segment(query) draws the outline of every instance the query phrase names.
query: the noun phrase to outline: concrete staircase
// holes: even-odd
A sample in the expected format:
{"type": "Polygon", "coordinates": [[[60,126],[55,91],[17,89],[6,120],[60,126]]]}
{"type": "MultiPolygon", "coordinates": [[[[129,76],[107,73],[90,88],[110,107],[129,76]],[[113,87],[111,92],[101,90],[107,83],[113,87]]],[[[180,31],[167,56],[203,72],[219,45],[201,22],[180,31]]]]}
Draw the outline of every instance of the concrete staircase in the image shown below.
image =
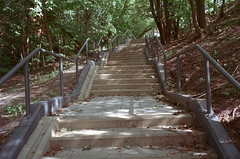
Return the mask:
{"type": "Polygon", "coordinates": [[[216,153],[206,145],[206,134],[199,129],[196,125],[194,115],[178,109],[165,103],[156,100],[149,96],[157,94],[160,87],[157,76],[152,66],[147,64],[143,52],[144,43],[141,41],[136,41],[118,53],[112,53],[109,58],[108,65],[99,67],[97,76],[92,87],[91,95],[96,96],[89,101],[76,101],[67,107],[59,109],[55,117],[45,117],[43,118],[19,156],[19,159],[29,159],[33,158],[52,159],[62,158],[73,159],[155,159],[159,158],[172,159],[213,159],[217,158],[216,153]]]}
{"type": "Polygon", "coordinates": [[[150,97],[110,97],[94,98],[91,102],[77,103],[70,107],[62,109],[60,115],[57,120],[58,122],[50,140],[50,151],[42,159],[65,158],[78,159],[76,158],[89,159],[154,159],[159,158],[174,159],[178,159],[182,158],[187,159],[217,158],[216,154],[209,148],[205,147],[206,137],[204,132],[194,129],[195,118],[190,114],[181,112],[182,111],[155,100],[150,97]]]}
{"type": "Polygon", "coordinates": [[[107,64],[107,66],[99,66],[98,73],[94,81],[92,88],[91,94],[94,96],[108,96],[119,95],[126,96],[153,95],[157,94],[160,89],[160,84],[157,75],[153,66],[148,64],[145,55],[143,51],[144,46],[144,41],[140,40],[136,40],[135,42],[132,42],[130,46],[124,47],[120,52],[114,53],[110,53],[107,64]]]}

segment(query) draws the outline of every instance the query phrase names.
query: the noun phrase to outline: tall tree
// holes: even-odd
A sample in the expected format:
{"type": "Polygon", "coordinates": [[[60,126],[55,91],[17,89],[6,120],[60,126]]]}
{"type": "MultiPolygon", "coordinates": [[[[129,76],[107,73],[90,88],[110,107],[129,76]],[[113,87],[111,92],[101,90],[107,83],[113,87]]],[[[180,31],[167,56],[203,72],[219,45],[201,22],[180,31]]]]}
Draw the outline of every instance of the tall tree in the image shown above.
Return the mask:
{"type": "Polygon", "coordinates": [[[196,0],[196,5],[197,15],[198,23],[200,28],[205,28],[206,26],[206,21],[205,6],[205,0],[196,0]]]}
{"type": "MultiPolygon", "coordinates": [[[[45,30],[46,32],[49,45],[49,48],[52,53],[53,51],[53,46],[52,41],[51,32],[49,28],[49,23],[46,10],[46,0],[42,0],[42,8],[43,6],[42,11],[44,22],[45,30]]],[[[56,59],[52,58],[52,65],[54,72],[56,68],[55,65],[55,60],[56,59]]]]}
{"type": "Polygon", "coordinates": [[[172,20],[172,16],[170,12],[169,13],[169,8],[172,8],[172,2],[168,1],[169,0],[164,0],[163,3],[164,4],[165,18],[166,25],[165,30],[165,34],[166,42],[169,43],[171,39],[172,21],[173,19],[172,20]]]}
{"type": "Polygon", "coordinates": [[[165,44],[166,43],[165,36],[164,28],[163,19],[162,9],[160,0],[156,0],[156,3],[154,3],[154,0],[150,0],[150,7],[152,14],[152,15],[157,26],[160,33],[160,39],[162,44],[165,44]],[[157,14],[156,12],[157,9],[157,14]]]}
{"type": "Polygon", "coordinates": [[[193,0],[189,0],[189,1],[191,7],[192,17],[193,23],[195,30],[196,34],[197,32],[198,37],[201,37],[202,35],[202,33],[198,23],[197,18],[196,12],[195,5],[193,0]]]}
{"type": "Polygon", "coordinates": [[[225,0],[222,0],[222,3],[219,15],[219,18],[221,18],[225,16],[224,10],[225,4],[225,0]]]}

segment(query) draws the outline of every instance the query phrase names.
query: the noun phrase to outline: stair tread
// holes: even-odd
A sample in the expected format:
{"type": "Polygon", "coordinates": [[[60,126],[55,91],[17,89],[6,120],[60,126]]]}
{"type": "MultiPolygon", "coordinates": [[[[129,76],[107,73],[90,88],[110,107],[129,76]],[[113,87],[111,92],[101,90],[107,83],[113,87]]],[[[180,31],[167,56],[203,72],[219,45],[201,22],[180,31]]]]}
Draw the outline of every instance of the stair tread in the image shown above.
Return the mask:
{"type": "MultiPolygon", "coordinates": [[[[132,83],[134,84],[128,83],[124,83],[122,84],[117,84],[120,86],[158,86],[161,84],[159,83],[132,83]]],[[[107,84],[109,83],[103,84],[98,84],[94,83],[93,86],[113,86],[116,84],[107,84]]]]}
{"type": "Polygon", "coordinates": [[[86,116],[78,116],[74,117],[62,116],[59,120],[58,118],[58,123],[67,123],[80,122],[80,123],[85,121],[89,122],[93,122],[97,121],[99,122],[112,121],[121,121],[142,120],[147,120],[151,119],[158,120],[165,118],[170,119],[174,119],[185,118],[185,117],[189,118],[193,118],[191,114],[187,113],[180,113],[177,115],[171,115],[171,114],[180,112],[177,110],[172,110],[172,112],[169,110],[167,110],[171,112],[165,112],[166,110],[165,111],[161,110],[162,113],[154,115],[152,114],[129,114],[125,116],[114,117],[98,115],[86,116]]]}
{"type": "MultiPolygon", "coordinates": [[[[130,67],[128,68],[140,67],[139,65],[129,65],[131,66],[125,65],[127,66],[99,66],[99,69],[103,68],[101,69],[108,68],[123,68],[130,67]]],[[[146,68],[154,68],[154,66],[150,65],[142,65],[140,66],[146,68]]]]}
{"type": "Polygon", "coordinates": [[[146,137],[159,136],[163,137],[168,136],[180,136],[178,137],[185,136],[190,136],[194,138],[198,138],[204,136],[205,134],[206,133],[200,131],[188,129],[179,129],[172,127],[164,126],[153,126],[149,127],[131,128],[117,128],[97,129],[85,129],[69,131],[62,133],[64,132],[58,132],[53,136],[51,140],[64,140],[64,138],[70,138],[87,139],[89,138],[94,139],[98,139],[99,137],[104,138],[119,138],[140,137],[146,137]]]}
{"type": "MultiPolygon", "coordinates": [[[[188,148],[179,146],[172,147],[170,148],[166,147],[162,147],[150,145],[146,146],[135,146],[131,147],[131,145],[127,145],[124,147],[111,147],[97,148],[93,148],[89,150],[83,151],[83,148],[71,148],[56,152],[56,153],[53,158],[66,158],[77,159],[82,158],[87,159],[85,158],[92,159],[147,159],[145,158],[152,159],[157,159],[161,158],[170,159],[196,159],[209,158],[217,158],[216,154],[214,153],[210,150],[206,150],[202,152],[199,152],[199,151],[192,148],[188,148]]],[[[41,159],[50,159],[46,156],[41,159]]]]}
{"type": "MultiPolygon", "coordinates": [[[[126,91],[133,92],[150,92],[148,91],[152,92],[154,90],[149,88],[149,89],[140,88],[142,89],[114,89],[108,90],[108,92],[106,93],[113,92],[118,92],[116,91],[122,92],[126,91]]],[[[103,92],[104,91],[105,93],[106,90],[92,90],[93,93],[98,92],[103,92]]]]}

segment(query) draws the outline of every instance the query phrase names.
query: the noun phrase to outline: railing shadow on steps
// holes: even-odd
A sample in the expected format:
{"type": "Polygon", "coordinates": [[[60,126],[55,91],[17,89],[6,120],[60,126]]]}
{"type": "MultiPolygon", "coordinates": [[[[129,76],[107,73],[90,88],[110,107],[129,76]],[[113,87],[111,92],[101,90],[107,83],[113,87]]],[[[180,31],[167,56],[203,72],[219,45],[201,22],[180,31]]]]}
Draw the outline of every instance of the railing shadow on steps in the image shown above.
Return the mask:
{"type": "MultiPolygon", "coordinates": [[[[86,79],[84,78],[81,79],[81,76],[79,76],[78,69],[79,64],[78,63],[78,59],[80,55],[85,50],[86,57],[86,61],[85,61],[87,65],[92,64],[97,60],[96,56],[98,56],[100,61],[101,52],[102,53],[109,50],[109,46],[108,42],[110,42],[112,50],[120,44],[118,40],[118,45],[114,46],[120,34],[118,34],[112,39],[114,40],[107,39],[107,43],[106,50],[104,50],[104,37],[103,35],[96,44],[91,38],[86,39],[86,40],[79,51],[74,58],[70,58],[63,55],[59,54],[46,50],[42,48],[37,48],[34,50],[14,67],[6,74],[0,79],[0,87],[4,83],[10,78],[20,69],[25,66],[24,71],[25,94],[26,114],[23,119],[19,125],[21,125],[18,131],[15,136],[13,140],[7,142],[0,152],[0,158],[16,158],[17,156],[35,128],[43,115],[49,115],[44,113],[39,110],[34,112],[30,110],[30,97],[29,76],[29,60],[35,56],[38,52],[54,56],[59,60],[60,80],[60,89],[61,97],[65,97],[63,90],[63,60],[75,63],[76,67],[75,74],[76,78],[76,82],[75,87],[79,84],[79,80],[83,81],[86,79]],[[89,45],[90,41],[92,43],[93,61],[89,63],[89,45]],[[16,140],[23,140],[21,141],[14,141],[16,140]],[[97,51],[95,50],[97,46],[97,51]],[[25,129],[23,133],[23,129],[25,129]]],[[[52,105],[55,105],[52,103],[62,103],[58,105],[65,105],[72,101],[67,98],[63,98],[67,100],[65,102],[61,100],[48,102],[52,105]]],[[[129,40],[129,37],[134,37],[131,31],[127,30],[123,35],[126,39],[124,40],[129,40]]],[[[46,109],[43,111],[48,113],[50,108],[46,108],[46,104],[42,109],[46,109]]],[[[86,75],[89,69],[89,67],[85,72],[86,75]]],[[[123,37],[120,42],[124,41],[123,37]]],[[[37,102],[34,106],[38,105],[37,102]]],[[[52,107],[54,106],[49,106],[52,107]]],[[[59,107],[61,106],[56,106],[59,107]]],[[[41,106],[41,102],[40,103],[41,106]]]]}
{"type": "MultiPolygon", "coordinates": [[[[228,145],[224,145],[224,141],[220,140],[231,140],[223,127],[217,118],[212,108],[211,90],[210,83],[210,69],[209,63],[211,63],[237,91],[240,92],[240,84],[222,67],[218,63],[198,44],[192,46],[169,57],[165,51],[163,46],[157,36],[149,37],[145,35],[146,45],[145,51],[148,61],[156,65],[160,78],[163,88],[163,93],[167,96],[174,99],[180,103],[186,106],[187,110],[191,102],[195,99],[188,95],[184,95],[180,93],[181,88],[181,84],[180,75],[181,77],[180,68],[180,56],[196,49],[201,53],[204,60],[204,68],[206,92],[206,112],[201,110],[195,111],[194,110],[198,108],[192,108],[197,117],[198,116],[202,116],[201,120],[205,120],[203,127],[207,129],[206,132],[210,133],[210,137],[215,138],[210,141],[214,148],[217,152],[220,158],[240,158],[240,153],[232,143],[228,145]],[[167,82],[167,68],[168,70],[167,63],[168,61],[177,57],[177,93],[172,92],[168,91],[167,82]],[[163,55],[163,62],[164,68],[162,67],[162,63],[160,60],[160,48],[163,55]],[[196,112],[201,114],[202,115],[196,114],[196,112]],[[158,51],[154,51],[154,47],[156,50],[158,51]]],[[[194,100],[198,102],[198,100],[194,100]]],[[[204,108],[205,110],[205,105],[204,108]]]]}

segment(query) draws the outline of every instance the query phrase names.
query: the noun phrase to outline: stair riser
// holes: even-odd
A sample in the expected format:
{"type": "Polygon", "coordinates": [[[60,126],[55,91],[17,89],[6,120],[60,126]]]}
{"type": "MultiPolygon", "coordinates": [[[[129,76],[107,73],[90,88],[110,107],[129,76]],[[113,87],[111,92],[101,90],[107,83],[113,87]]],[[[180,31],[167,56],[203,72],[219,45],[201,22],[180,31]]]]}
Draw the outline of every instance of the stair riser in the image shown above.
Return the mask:
{"type": "Polygon", "coordinates": [[[142,52],[135,52],[121,51],[123,52],[114,53],[110,53],[110,57],[114,57],[118,56],[122,57],[131,56],[144,56],[146,55],[142,52]]]}
{"type": "Polygon", "coordinates": [[[85,129],[96,129],[115,128],[127,128],[144,127],[172,125],[189,125],[193,123],[194,119],[189,115],[182,116],[178,115],[180,116],[159,117],[157,117],[153,119],[149,119],[131,120],[111,120],[103,121],[99,120],[93,121],[85,120],[84,122],[84,119],[77,121],[62,121],[58,123],[58,128],[59,130],[63,128],[72,129],[70,130],[85,129]]]}
{"type": "Polygon", "coordinates": [[[66,138],[64,137],[60,139],[58,138],[52,138],[50,142],[50,147],[53,148],[57,146],[58,147],[71,148],[82,148],[89,144],[93,147],[124,147],[124,145],[128,145],[135,146],[142,145],[142,146],[146,145],[171,146],[182,145],[180,146],[186,145],[190,145],[194,143],[194,142],[199,143],[205,143],[205,136],[203,135],[198,135],[197,137],[193,137],[186,134],[181,134],[183,135],[177,134],[179,135],[173,135],[153,136],[148,136],[144,135],[140,136],[125,137],[117,138],[97,138],[92,137],[90,138],[66,138]]]}
{"type": "Polygon", "coordinates": [[[149,83],[158,83],[159,81],[159,79],[155,78],[151,78],[153,79],[128,79],[118,80],[120,79],[116,80],[100,79],[94,81],[94,84],[132,84],[139,83],[137,84],[142,83],[144,84],[149,83]]]}
{"type": "Polygon", "coordinates": [[[133,60],[135,59],[131,60],[128,59],[124,60],[112,60],[110,61],[109,59],[108,64],[110,63],[113,64],[119,64],[126,63],[124,64],[133,63],[139,63],[146,64],[147,62],[147,60],[143,59],[145,60],[133,60]]]}
{"type": "Polygon", "coordinates": [[[155,67],[151,65],[138,65],[134,66],[130,65],[132,66],[101,66],[100,65],[99,70],[117,70],[115,69],[120,70],[129,70],[132,69],[130,70],[143,69],[155,69],[155,67]]]}
{"type": "Polygon", "coordinates": [[[153,96],[157,94],[156,91],[150,90],[143,90],[145,91],[139,90],[130,90],[132,91],[128,90],[110,90],[106,91],[106,90],[101,91],[97,91],[93,90],[91,93],[92,95],[97,96],[153,96]]]}
{"type": "Polygon", "coordinates": [[[110,57],[109,56],[108,61],[120,61],[118,60],[122,61],[123,59],[123,61],[127,60],[132,61],[138,61],[138,60],[142,61],[146,61],[146,56],[129,56],[125,57],[119,56],[113,56],[115,57],[110,57]]]}
{"type": "Polygon", "coordinates": [[[135,63],[117,63],[119,64],[113,63],[115,64],[111,63],[107,63],[107,66],[119,66],[132,65],[141,65],[145,64],[146,66],[147,63],[138,62],[140,63],[136,62],[133,62],[135,63]]]}
{"type": "Polygon", "coordinates": [[[92,90],[104,90],[119,89],[158,89],[162,88],[160,86],[160,84],[157,84],[152,86],[150,85],[94,85],[92,86],[92,90]]]}
{"type": "Polygon", "coordinates": [[[156,78],[157,76],[157,74],[153,73],[155,74],[144,74],[140,75],[136,74],[98,74],[96,77],[96,79],[120,79],[131,78],[129,79],[134,78],[156,78]]]}
{"type": "Polygon", "coordinates": [[[140,70],[132,70],[134,71],[130,70],[99,70],[98,73],[101,74],[139,74],[148,73],[152,73],[152,74],[156,73],[154,69],[143,70],[139,69],[140,70]]]}
{"type": "Polygon", "coordinates": [[[146,60],[146,56],[144,55],[140,55],[136,56],[111,56],[107,59],[112,60],[131,60],[129,59],[134,60],[146,60]]]}

